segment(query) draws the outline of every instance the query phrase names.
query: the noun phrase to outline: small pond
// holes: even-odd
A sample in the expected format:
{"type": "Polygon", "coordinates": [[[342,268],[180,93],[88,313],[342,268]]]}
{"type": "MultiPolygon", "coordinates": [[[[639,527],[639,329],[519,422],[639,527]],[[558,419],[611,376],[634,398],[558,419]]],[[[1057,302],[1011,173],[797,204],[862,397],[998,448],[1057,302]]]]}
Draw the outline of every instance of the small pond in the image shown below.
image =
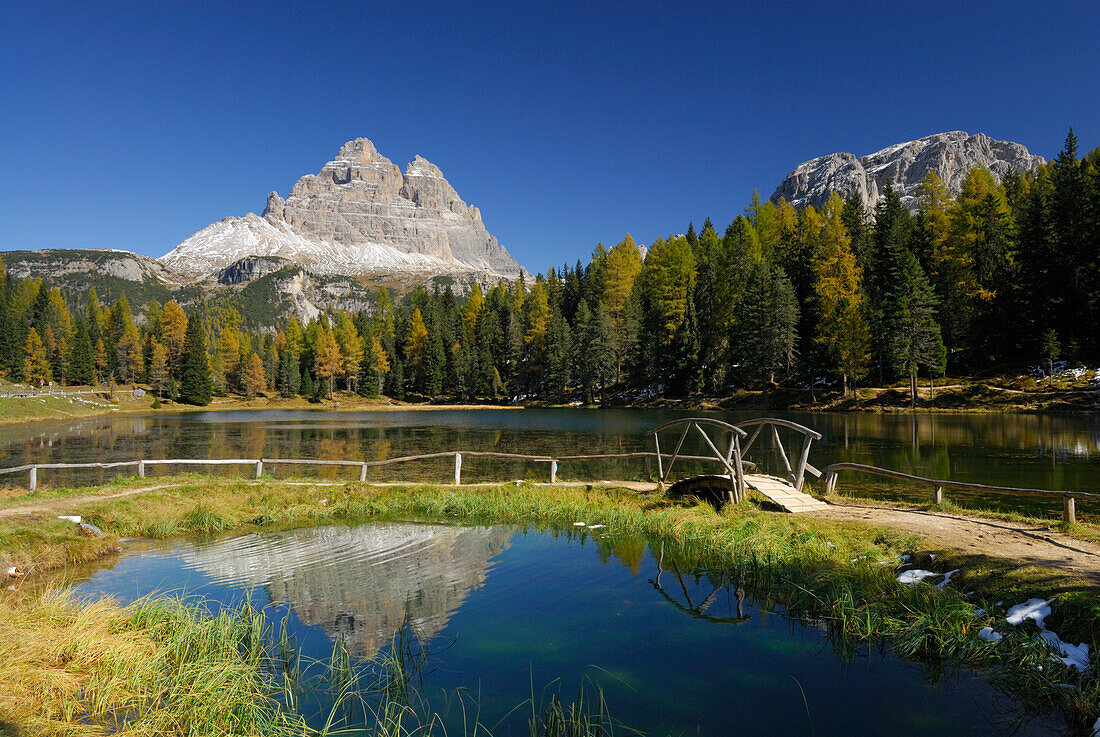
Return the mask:
{"type": "MultiPolygon", "coordinates": [[[[552,692],[572,702],[581,683],[598,684],[616,721],[651,735],[932,735],[1059,735],[1064,729],[1053,715],[1022,719],[1019,705],[967,671],[930,674],[920,666],[874,648],[838,654],[824,628],[790,620],[780,611],[768,611],[722,572],[684,569],[661,545],[587,526],[548,530],[373,521],[359,526],[333,526],[182,541],[132,542],[121,555],[84,575],[74,586],[80,594],[109,594],[124,602],[156,591],[202,595],[213,608],[246,599],[267,607],[272,622],[285,621],[306,659],[328,660],[338,639],[346,645],[353,667],[366,668],[370,658],[391,647],[394,630],[414,631],[427,655],[416,682],[419,695],[442,714],[449,734],[463,734],[461,698],[480,704],[481,721],[497,736],[528,734],[529,698],[544,704],[552,692]]],[[[309,703],[318,716],[329,711],[322,697],[309,703]]]]}

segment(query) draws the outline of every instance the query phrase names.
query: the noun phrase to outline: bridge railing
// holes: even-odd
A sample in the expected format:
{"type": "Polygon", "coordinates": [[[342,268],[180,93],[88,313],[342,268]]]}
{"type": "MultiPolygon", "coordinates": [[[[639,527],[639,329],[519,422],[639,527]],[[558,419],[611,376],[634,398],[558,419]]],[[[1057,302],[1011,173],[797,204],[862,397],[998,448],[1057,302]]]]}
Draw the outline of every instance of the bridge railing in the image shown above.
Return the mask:
{"type": "Polygon", "coordinates": [[[647,435],[652,436],[658,465],[658,482],[663,488],[677,460],[702,460],[721,463],[730,478],[733,500],[736,504],[744,499],[746,490],[740,440],[748,435],[744,430],[732,424],[710,418],[685,418],[666,423],[649,431],[647,435]],[[680,453],[686,438],[693,429],[699,434],[714,455],[701,457],[688,457],[680,453]],[[663,455],[660,448],[660,432],[679,426],[684,427],[666,466],[663,462],[663,455]],[[728,447],[723,452],[703,427],[707,427],[729,433],[728,447]]]}
{"type": "Polygon", "coordinates": [[[836,488],[839,471],[852,471],[921,484],[931,487],[933,504],[942,504],[944,499],[944,489],[1036,496],[1048,498],[1061,498],[1063,502],[1062,520],[1071,524],[1076,522],[1076,498],[1100,499],[1100,494],[1076,491],[1061,491],[1016,487],[997,486],[966,482],[938,479],[934,479],[858,463],[842,462],[829,465],[822,469],[826,494],[832,493],[836,488]]]}
{"type": "Polygon", "coordinates": [[[816,431],[791,421],[777,418],[760,418],[740,422],[740,428],[755,428],[742,447],[742,457],[747,456],[751,448],[765,430],[769,430],[772,441],[791,483],[798,491],[802,490],[806,471],[817,477],[821,477],[822,472],[809,463],[809,455],[813,441],[822,439],[822,435],[816,431]],[[780,426],[794,431],[802,436],[801,446],[797,461],[793,466],[778,432],[780,426]]]}

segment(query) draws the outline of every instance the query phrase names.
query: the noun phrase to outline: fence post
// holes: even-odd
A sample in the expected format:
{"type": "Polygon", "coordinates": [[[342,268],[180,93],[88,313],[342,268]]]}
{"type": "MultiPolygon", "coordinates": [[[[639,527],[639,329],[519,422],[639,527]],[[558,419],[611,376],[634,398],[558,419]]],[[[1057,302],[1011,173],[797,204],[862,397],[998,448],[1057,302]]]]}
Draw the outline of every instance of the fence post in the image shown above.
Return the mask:
{"type": "Polygon", "coordinates": [[[460,452],[455,452],[454,456],[454,483],[456,486],[461,484],[461,477],[462,457],[460,452]]]}
{"type": "Polygon", "coordinates": [[[1063,510],[1062,519],[1064,523],[1071,524],[1076,524],[1075,507],[1075,498],[1071,496],[1067,495],[1063,497],[1063,510]]]}
{"type": "Polygon", "coordinates": [[[361,464],[359,479],[360,482],[366,482],[367,470],[368,466],[365,462],[361,464]]]}
{"type": "Polygon", "coordinates": [[[828,471],[825,475],[825,495],[831,495],[835,490],[837,479],[837,473],[834,471],[828,471]]]}
{"type": "Polygon", "coordinates": [[[258,479],[262,478],[263,464],[262,460],[257,460],[255,466],[255,478],[258,479]]]}
{"type": "Polygon", "coordinates": [[[145,478],[145,464],[144,460],[139,460],[137,467],[137,474],[139,478],[145,478]]]}
{"type": "Polygon", "coordinates": [[[37,473],[38,467],[33,464],[29,470],[29,491],[34,492],[37,487],[37,473]]]}
{"type": "Polygon", "coordinates": [[[556,484],[556,479],[558,463],[556,459],[552,459],[550,462],[550,484],[556,484]]]}
{"type": "Polygon", "coordinates": [[[933,503],[940,506],[943,502],[943,487],[939,485],[934,485],[933,496],[933,503]]]}

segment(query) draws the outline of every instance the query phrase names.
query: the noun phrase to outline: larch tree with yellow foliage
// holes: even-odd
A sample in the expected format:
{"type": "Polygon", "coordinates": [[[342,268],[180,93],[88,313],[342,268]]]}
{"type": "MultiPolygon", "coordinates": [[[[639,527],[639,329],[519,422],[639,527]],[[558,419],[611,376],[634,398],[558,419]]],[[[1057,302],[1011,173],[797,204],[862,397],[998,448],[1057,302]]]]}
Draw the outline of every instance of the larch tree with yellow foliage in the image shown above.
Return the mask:
{"type": "Polygon", "coordinates": [[[335,378],[343,369],[343,357],[333,334],[328,330],[321,330],[315,349],[316,376],[327,384],[329,399],[333,396],[335,378]]]}
{"type": "Polygon", "coordinates": [[[244,392],[246,397],[251,399],[262,393],[267,388],[267,381],[263,361],[254,351],[248,358],[247,365],[242,373],[242,383],[244,392]]]}
{"type": "Polygon", "coordinates": [[[51,371],[45,347],[37,331],[32,327],[28,332],[24,346],[25,358],[23,367],[25,380],[33,386],[39,386],[51,380],[51,371]]]}
{"type": "Polygon", "coordinates": [[[849,379],[854,381],[866,375],[870,360],[870,332],[864,315],[861,288],[862,272],[852,251],[850,238],[841,221],[843,203],[835,192],[824,207],[824,222],[813,262],[815,296],[819,317],[816,341],[824,347],[826,354],[833,360],[835,370],[841,375],[845,396],[849,391],[849,379]]]}

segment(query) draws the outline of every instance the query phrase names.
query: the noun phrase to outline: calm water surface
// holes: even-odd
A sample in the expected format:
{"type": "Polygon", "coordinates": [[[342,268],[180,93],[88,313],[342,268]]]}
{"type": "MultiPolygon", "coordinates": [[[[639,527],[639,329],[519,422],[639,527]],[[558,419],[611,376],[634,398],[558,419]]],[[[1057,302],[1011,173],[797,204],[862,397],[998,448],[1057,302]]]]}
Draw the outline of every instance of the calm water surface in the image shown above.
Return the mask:
{"type": "MultiPolygon", "coordinates": [[[[174,457],[203,458],[328,458],[367,460],[440,451],[473,450],[561,455],[624,452],[652,449],[644,432],[664,422],[693,413],[647,410],[526,409],[522,410],[398,411],[391,412],[265,411],[212,412],[175,415],[121,416],[0,428],[0,465],[174,457]]],[[[920,415],[849,413],[776,413],[823,432],[825,438],[814,445],[810,461],[819,468],[836,461],[856,461],[930,476],[1013,486],[1100,491],[1100,417],[1088,415],[996,414],[920,415]]],[[[467,458],[463,470],[463,480],[543,479],[547,474],[546,464],[502,463],[496,460],[467,458]]],[[[566,479],[641,478],[641,462],[562,463],[559,476],[566,479]]],[[[371,470],[372,480],[449,480],[452,470],[448,458],[371,470]]],[[[846,491],[909,494],[910,490],[868,477],[844,475],[840,486],[846,491]]],[[[46,471],[39,480],[48,485],[93,481],[110,476],[84,472],[46,471]]],[[[265,471],[352,478],[356,470],[268,466],[265,471]]],[[[780,470],[777,458],[759,440],[752,458],[774,473],[780,470]]],[[[1008,509],[1035,502],[1030,498],[980,500],[983,504],[1008,509]]],[[[709,414],[733,422],[761,415],[757,412],[709,414]]],[[[684,449],[703,453],[702,442],[691,437],[684,449]]],[[[1082,504],[1085,518],[1094,511],[1082,504]]],[[[698,470],[684,464],[677,471],[698,470]]],[[[1057,501],[1048,504],[1056,514],[1057,501]]]]}
{"type": "MultiPolygon", "coordinates": [[[[434,709],[443,711],[450,734],[463,734],[454,693],[480,694],[481,718],[497,735],[524,734],[530,706],[504,716],[532,695],[543,701],[545,687],[571,701],[584,677],[603,687],[612,717],[647,734],[766,735],[1034,735],[1063,733],[1056,720],[1044,716],[1020,723],[1018,707],[992,687],[966,672],[942,675],[934,682],[917,666],[871,648],[848,658],[836,655],[824,631],[765,610],[721,572],[682,569],[671,554],[640,539],[617,536],[613,530],[576,528],[559,531],[378,522],[354,527],[336,526],[193,541],[140,543],[75,586],[83,594],[112,594],[124,601],[155,591],[183,591],[204,596],[216,606],[245,598],[269,607],[273,619],[289,616],[290,628],[307,658],[326,659],[341,637],[358,668],[390,643],[393,631],[405,622],[421,637],[429,656],[418,689],[434,709]]],[[[324,700],[312,706],[327,714],[324,700]]]]}

